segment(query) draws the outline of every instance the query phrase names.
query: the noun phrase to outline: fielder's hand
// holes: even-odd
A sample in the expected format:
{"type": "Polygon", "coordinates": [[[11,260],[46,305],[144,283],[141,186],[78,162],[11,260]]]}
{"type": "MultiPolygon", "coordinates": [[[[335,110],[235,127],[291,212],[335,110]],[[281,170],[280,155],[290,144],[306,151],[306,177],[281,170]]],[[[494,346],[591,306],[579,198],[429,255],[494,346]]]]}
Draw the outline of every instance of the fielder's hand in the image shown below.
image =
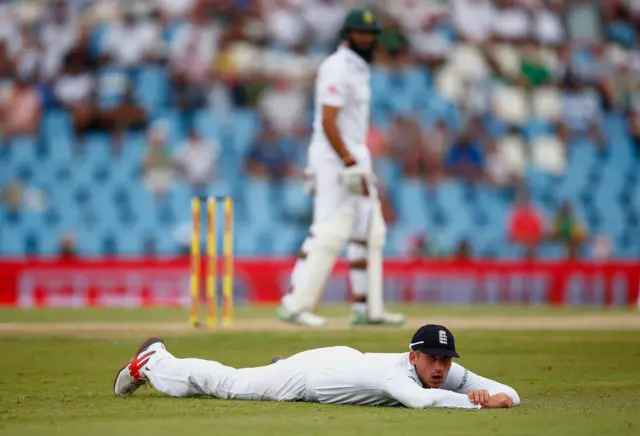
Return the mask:
{"type": "Polygon", "coordinates": [[[483,407],[487,407],[488,401],[489,403],[490,397],[488,390],[471,390],[467,392],[467,395],[472,404],[476,405],[480,405],[483,407]]]}
{"type": "Polygon", "coordinates": [[[503,393],[499,393],[489,397],[487,404],[482,407],[489,408],[509,408],[513,407],[513,400],[507,395],[503,393]]]}
{"type": "Polygon", "coordinates": [[[355,195],[362,196],[368,196],[370,191],[369,187],[377,182],[375,175],[369,171],[360,167],[354,165],[346,168],[342,172],[340,180],[342,184],[346,185],[350,192],[355,195]]]}

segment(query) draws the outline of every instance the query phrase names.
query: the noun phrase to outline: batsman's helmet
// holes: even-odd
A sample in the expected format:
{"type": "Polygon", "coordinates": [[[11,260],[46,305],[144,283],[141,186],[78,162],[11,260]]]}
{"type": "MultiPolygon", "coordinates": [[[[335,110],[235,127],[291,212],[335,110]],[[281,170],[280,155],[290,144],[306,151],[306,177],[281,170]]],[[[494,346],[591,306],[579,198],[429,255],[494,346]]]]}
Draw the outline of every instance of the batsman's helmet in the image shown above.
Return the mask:
{"type": "Polygon", "coordinates": [[[347,38],[349,30],[357,30],[372,31],[376,33],[382,32],[375,15],[371,10],[365,9],[352,9],[346,17],[341,30],[341,38],[347,38]]]}

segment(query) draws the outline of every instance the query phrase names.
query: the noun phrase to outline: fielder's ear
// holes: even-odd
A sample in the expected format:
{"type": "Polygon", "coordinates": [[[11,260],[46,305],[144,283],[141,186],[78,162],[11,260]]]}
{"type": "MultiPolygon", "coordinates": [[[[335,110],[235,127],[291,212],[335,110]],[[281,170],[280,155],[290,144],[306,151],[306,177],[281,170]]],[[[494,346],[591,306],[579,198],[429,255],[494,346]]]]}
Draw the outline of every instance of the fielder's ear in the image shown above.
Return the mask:
{"type": "Polygon", "coordinates": [[[412,349],[409,354],[409,362],[411,365],[415,365],[417,361],[418,357],[418,351],[413,351],[412,349]]]}

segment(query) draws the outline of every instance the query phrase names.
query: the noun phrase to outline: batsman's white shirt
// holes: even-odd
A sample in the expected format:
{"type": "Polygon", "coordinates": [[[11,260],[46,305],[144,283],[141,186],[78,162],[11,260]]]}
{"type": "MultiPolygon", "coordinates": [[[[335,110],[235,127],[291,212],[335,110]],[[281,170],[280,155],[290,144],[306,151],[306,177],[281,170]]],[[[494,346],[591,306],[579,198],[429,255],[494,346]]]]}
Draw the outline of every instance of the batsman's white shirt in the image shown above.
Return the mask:
{"type": "Polygon", "coordinates": [[[337,118],[337,123],[343,142],[356,161],[357,165],[371,172],[372,168],[371,156],[366,143],[369,127],[371,92],[370,80],[371,74],[368,63],[346,46],[340,46],[335,52],[322,62],[318,70],[315,83],[315,106],[312,137],[309,148],[308,165],[315,173],[315,183],[312,234],[314,227],[332,216],[340,207],[354,207],[357,215],[353,236],[356,239],[367,239],[367,231],[371,210],[378,195],[374,186],[370,187],[370,197],[358,197],[351,194],[345,185],[340,183],[340,177],[345,168],[344,164],[327,139],[322,124],[322,106],[326,105],[340,108],[337,118]]]}
{"type": "Polygon", "coordinates": [[[322,124],[322,106],[331,106],[340,108],[337,119],[337,124],[346,147],[356,158],[368,155],[366,142],[369,126],[371,91],[370,82],[370,69],[368,64],[358,55],[346,46],[340,46],[335,52],[322,62],[318,70],[315,83],[315,106],[312,137],[310,147],[311,156],[321,161],[330,161],[336,165],[343,166],[342,162],[335,152],[326,137],[322,124]]]}
{"type": "Polygon", "coordinates": [[[316,402],[320,403],[386,406],[405,406],[411,408],[428,408],[432,407],[476,409],[480,406],[473,405],[464,393],[471,389],[487,389],[491,395],[502,392],[512,397],[515,405],[519,403],[518,395],[512,388],[477,375],[454,363],[441,389],[424,389],[408,357],[409,353],[386,354],[366,353],[347,347],[331,347],[304,351],[271,365],[260,367],[237,369],[212,361],[197,359],[177,359],[165,350],[159,350],[142,372],[154,388],[168,395],[177,397],[210,396],[225,399],[316,402]]]}

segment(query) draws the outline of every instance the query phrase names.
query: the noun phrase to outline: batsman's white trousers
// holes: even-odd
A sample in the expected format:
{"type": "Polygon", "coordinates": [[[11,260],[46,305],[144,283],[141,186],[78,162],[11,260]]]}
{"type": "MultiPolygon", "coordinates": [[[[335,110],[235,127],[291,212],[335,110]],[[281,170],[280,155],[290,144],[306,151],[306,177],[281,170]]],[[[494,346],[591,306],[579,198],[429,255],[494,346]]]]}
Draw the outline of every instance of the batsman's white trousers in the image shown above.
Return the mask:
{"type": "Polygon", "coordinates": [[[342,370],[336,370],[347,361],[357,360],[364,355],[353,348],[340,346],[316,349],[302,352],[267,366],[237,369],[222,364],[218,362],[192,358],[178,359],[165,350],[158,352],[143,372],[155,389],[165,394],[176,397],[210,396],[223,399],[318,402],[323,403],[345,403],[354,392],[353,384],[357,379],[358,368],[354,368],[354,376],[342,370]],[[336,379],[336,374],[342,374],[342,379],[336,379]]]}
{"type": "MultiPolygon", "coordinates": [[[[314,227],[332,217],[337,210],[343,207],[354,207],[356,212],[356,218],[352,239],[368,240],[369,224],[372,212],[372,207],[377,204],[378,193],[375,186],[370,186],[370,193],[368,197],[354,195],[340,181],[340,177],[345,168],[341,161],[332,154],[327,154],[326,145],[311,143],[309,150],[309,165],[315,173],[314,208],[313,213],[313,221],[310,231],[314,234],[314,227]]],[[[351,151],[360,167],[372,172],[372,161],[369,149],[364,146],[355,148],[351,151]]]]}

